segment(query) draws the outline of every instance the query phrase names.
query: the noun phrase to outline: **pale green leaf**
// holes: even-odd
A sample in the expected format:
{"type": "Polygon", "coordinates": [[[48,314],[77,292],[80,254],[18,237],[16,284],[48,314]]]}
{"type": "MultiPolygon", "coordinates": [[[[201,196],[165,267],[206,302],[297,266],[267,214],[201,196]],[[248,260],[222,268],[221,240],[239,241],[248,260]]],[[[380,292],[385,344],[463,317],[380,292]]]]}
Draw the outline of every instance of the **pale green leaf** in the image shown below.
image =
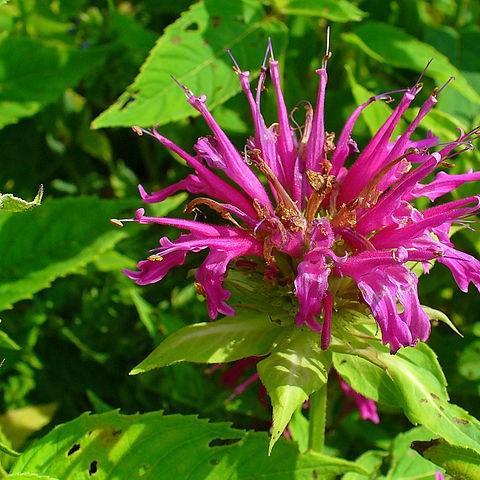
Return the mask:
{"type": "MultiPolygon", "coordinates": [[[[392,109],[382,101],[377,101],[368,106],[362,113],[362,118],[366,123],[371,135],[374,135],[392,112],[392,109]]],[[[371,97],[375,95],[358,83],[353,74],[350,66],[346,65],[345,67],[352,94],[356,103],[360,104],[366,101],[371,97]]],[[[405,126],[405,122],[401,120],[398,128],[402,128],[405,126]]]]}
{"type": "Polygon", "coordinates": [[[422,308],[431,321],[433,320],[442,322],[449,326],[452,330],[460,336],[463,337],[463,336],[447,315],[440,311],[427,306],[422,306],[422,308]]]}
{"type": "Polygon", "coordinates": [[[122,239],[126,237],[126,232],[111,225],[108,218],[122,215],[125,209],[133,208],[137,202],[130,200],[115,201],[84,197],[47,200],[41,208],[30,210],[21,215],[4,215],[0,224],[0,304],[0,310],[6,309],[16,302],[30,298],[35,293],[47,287],[56,279],[76,272],[111,249],[122,239]]]}
{"type": "Polygon", "coordinates": [[[232,429],[227,423],[213,423],[190,416],[173,415],[165,416],[158,412],[127,416],[111,412],[98,415],[83,415],[73,421],[58,427],[35,443],[20,456],[11,473],[19,474],[25,472],[40,473],[67,480],[92,477],[98,480],[129,480],[134,478],[208,480],[224,479],[233,480],[261,479],[270,480],[304,480],[328,478],[349,471],[363,472],[362,468],[348,461],[314,453],[300,455],[294,444],[281,440],[272,456],[268,457],[265,453],[268,442],[267,434],[232,429]]]}
{"type": "Polygon", "coordinates": [[[266,389],[271,400],[273,411],[273,419],[272,434],[269,448],[270,452],[278,439],[288,424],[293,414],[309,397],[313,393],[321,388],[326,383],[330,364],[330,354],[321,350],[319,344],[319,337],[317,333],[312,331],[295,327],[291,327],[284,335],[270,355],[256,365],[262,382],[266,389]]]}
{"type": "Polygon", "coordinates": [[[8,411],[0,416],[0,423],[1,431],[10,442],[13,448],[18,449],[22,446],[27,438],[34,433],[38,431],[50,423],[57,409],[57,404],[53,403],[39,405],[32,405],[8,411]]]}
{"type": "Polygon", "coordinates": [[[393,407],[399,407],[398,396],[398,391],[395,385],[391,379],[382,368],[360,357],[353,355],[337,353],[333,353],[332,357],[334,366],[336,370],[345,381],[356,391],[360,393],[367,398],[372,399],[381,404],[393,407]],[[357,372],[362,372],[361,376],[357,372]]]}
{"type": "Polygon", "coordinates": [[[420,424],[452,444],[464,448],[470,448],[480,453],[480,422],[459,407],[449,403],[444,382],[430,371],[431,367],[424,364],[415,364],[415,357],[420,360],[420,356],[410,354],[419,349],[420,345],[416,347],[407,347],[401,350],[395,355],[391,355],[387,352],[377,353],[369,356],[372,361],[383,366],[396,385],[400,394],[399,399],[405,414],[413,424],[420,424]],[[403,352],[410,352],[408,356],[403,352]]]}
{"type": "Polygon", "coordinates": [[[447,81],[450,76],[454,76],[455,80],[450,87],[473,102],[480,103],[480,97],[470,85],[457,68],[450,62],[448,58],[431,46],[418,40],[396,27],[380,22],[366,22],[352,32],[344,34],[342,38],[355,45],[377,61],[400,68],[421,72],[430,59],[434,60],[425,74],[432,78],[440,85],[447,81]]]}
{"type": "Polygon", "coordinates": [[[152,369],[183,361],[202,363],[220,363],[233,361],[250,356],[267,354],[271,349],[277,337],[283,332],[284,328],[271,321],[266,315],[246,310],[241,310],[233,317],[228,317],[212,322],[189,325],[171,334],[143,361],[129,373],[134,374],[142,373],[152,369]]]}
{"type": "Polygon", "coordinates": [[[261,3],[254,0],[207,0],[195,4],[176,21],[167,27],[152,50],[133,83],[119,99],[93,122],[94,128],[140,125],[144,126],[161,125],[199,114],[188,103],[183,92],[172,80],[172,75],[198,95],[206,94],[210,109],[222,103],[241,90],[237,77],[232,71],[232,65],[226,54],[226,49],[231,49],[244,70],[258,71],[270,36],[278,54],[282,52],[286,41],[286,26],[271,16],[266,16],[261,3]]]}
{"type": "Polygon", "coordinates": [[[274,5],[281,13],[289,15],[296,15],[315,16],[325,18],[332,21],[337,22],[359,21],[366,16],[366,13],[359,9],[357,6],[346,0],[275,0],[274,5]]]}
{"type": "Polygon", "coordinates": [[[17,197],[11,194],[0,194],[0,211],[7,212],[21,212],[30,209],[36,206],[40,205],[43,195],[43,186],[40,186],[37,194],[32,201],[27,201],[17,197]]]}

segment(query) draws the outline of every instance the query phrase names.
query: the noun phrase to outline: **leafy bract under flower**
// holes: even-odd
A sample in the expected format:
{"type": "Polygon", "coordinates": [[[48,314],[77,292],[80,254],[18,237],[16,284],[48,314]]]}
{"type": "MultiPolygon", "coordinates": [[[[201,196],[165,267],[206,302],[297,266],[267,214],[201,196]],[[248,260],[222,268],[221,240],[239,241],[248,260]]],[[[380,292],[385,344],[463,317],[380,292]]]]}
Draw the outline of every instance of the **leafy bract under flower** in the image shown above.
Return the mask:
{"type": "Polygon", "coordinates": [[[290,123],[280,84],[279,66],[269,45],[267,52],[268,64],[262,66],[255,93],[250,87],[249,72],[234,67],[251,110],[254,131],[241,150],[237,149],[209,112],[205,96],[197,96],[181,84],[188,101],[204,118],[211,131],[211,136],[198,139],[191,155],[155,130],[134,128],[137,133],[150,135],[184,160],[194,172],[176,184],[150,195],[140,186],[141,196],[146,203],[159,202],[182,189],[198,196],[184,210],[190,214],[201,207],[213,209],[221,221],[218,225],[185,219],[147,217],[143,209],[137,211],[135,221],[174,227],[185,232],[176,240],[162,239],[152,255],[139,263],[137,271],[125,271],[128,276],[142,285],[161,281],[170,269],[183,263],[187,253],[209,250],[196,275],[197,288],[206,297],[210,317],[236,314],[228,302],[230,294],[222,285],[231,264],[247,261],[264,274],[265,282],[275,281],[290,285],[298,303],[297,325],[305,325],[321,334],[323,349],[329,346],[332,312],[342,304],[367,304],[380,328],[383,341],[393,352],[429,338],[430,322],[419,303],[416,276],[409,270],[413,262],[421,262],[427,272],[435,259],[449,268],[460,289],[467,291],[470,281],[480,290],[480,261],[454,248],[449,235],[451,224],[479,211],[480,195],[432,206],[423,211],[417,210],[412,202],[420,196],[432,201],[451,192],[464,183],[480,180],[480,171],[451,176],[441,170],[432,181],[425,183],[427,177],[448,164],[448,159],[457,154],[479,134],[479,129],[460,134],[457,140],[443,145],[432,135],[420,140],[411,139],[417,127],[437,102],[438,88],[431,93],[412,122],[398,138],[392,139],[395,128],[422,88],[420,81],[405,91],[397,106],[361,152],[352,137],[353,127],[363,111],[376,101],[391,99],[388,93],[372,97],[354,111],[335,141],[335,135],[326,131],[324,117],[328,52],[318,73],[319,81],[316,108],[309,107],[300,136],[290,123]],[[278,119],[268,127],[260,111],[261,95],[268,73],[276,96],[278,119]]]}

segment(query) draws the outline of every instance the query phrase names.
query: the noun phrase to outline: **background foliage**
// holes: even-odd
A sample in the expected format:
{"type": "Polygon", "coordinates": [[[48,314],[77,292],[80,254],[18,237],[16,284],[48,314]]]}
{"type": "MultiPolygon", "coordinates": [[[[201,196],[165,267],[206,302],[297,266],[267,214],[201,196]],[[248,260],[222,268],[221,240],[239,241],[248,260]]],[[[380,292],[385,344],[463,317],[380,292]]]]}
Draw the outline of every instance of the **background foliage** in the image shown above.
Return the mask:
{"type": "MultiPolygon", "coordinates": [[[[220,123],[241,147],[251,130],[246,105],[225,50],[230,47],[241,66],[257,74],[269,36],[283,67],[286,98],[290,109],[315,96],[317,78],[314,73],[323,53],[326,24],[332,27],[326,128],[337,132],[355,105],[374,93],[411,86],[430,58],[435,59],[425,76],[423,96],[454,74],[456,81],[442,93],[439,104],[423,125],[446,140],[454,139],[458,128],[469,129],[480,123],[480,4],[472,0],[338,0],[245,0],[161,1],[17,0],[0,5],[0,142],[2,149],[0,192],[31,199],[42,183],[46,194],[42,205],[23,213],[8,213],[6,197],[0,196],[0,260],[1,370],[0,422],[4,448],[24,449],[33,438],[88,410],[101,414],[117,407],[125,414],[161,410],[168,414],[198,414],[202,418],[232,422],[237,429],[269,430],[270,409],[259,401],[255,384],[238,398],[220,380],[224,371],[180,363],[133,378],[127,375],[165,336],[186,325],[206,320],[206,310],[184,270],[172,273],[162,284],[139,289],[120,273],[157,243],[160,231],[154,228],[114,229],[106,219],[128,215],[138,206],[137,184],[142,182],[150,191],[184,176],[186,168],[150,139],[138,137],[125,127],[161,125],[161,131],[187,149],[207,130],[170,79],[171,73],[197,93],[206,93],[220,123]]],[[[442,324],[434,328],[431,343],[445,372],[452,400],[479,418],[480,370],[480,324],[476,314],[480,305],[477,291],[464,295],[455,288],[448,272],[440,266],[419,282],[423,303],[446,312],[463,334],[463,340],[442,324]]],[[[332,381],[328,417],[327,453],[352,460],[368,450],[359,463],[369,470],[379,466],[392,478],[432,478],[433,471],[409,445],[419,432],[401,434],[412,426],[394,407],[380,409],[382,423],[378,426],[358,422],[358,414],[346,409],[338,388],[332,381]]],[[[266,449],[266,436],[232,432],[227,425],[212,426],[191,417],[171,417],[167,422],[180,422],[178,429],[196,428],[209,441],[223,435],[266,449]]],[[[362,145],[391,107],[377,103],[365,114],[355,135],[362,145]]],[[[456,235],[459,246],[480,256],[480,241],[474,231],[463,230],[456,235]]],[[[461,155],[453,171],[480,169],[478,152],[461,155]]],[[[151,209],[160,216],[179,209],[185,198],[181,194],[151,209]]],[[[129,418],[112,413],[102,419],[109,428],[130,428],[129,418]]],[[[238,459],[230,449],[216,473],[238,459]]],[[[305,457],[301,468],[293,462],[291,478],[304,478],[298,473],[311,459],[305,457]]],[[[80,417],[75,435],[83,435],[88,418],[80,417]]],[[[301,445],[302,419],[291,429],[301,445]]],[[[331,475],[350,469],[331,464],[331,475]]],[[[13,458],[2,454],[2,463],[8,470],[13,458]]],[[[266,117],[274,111],[266,94],[266,117]]],[[[436,446],[426,456],[433,460],[441,447],[436,446]]],[[[45,473],[62,476],[61,466],[45,473]]],[[[344,478],[367,478],[351,471],[344,478]]],[[[477,193],[472,185],[465,187],[463,193],[477,193]]],[[[159,413],[151,422],[163,422],[159,413]]],[[[92,469],[90,456],[84,468],[92,469]]],[[[248,477],[248,466],[239,477],[248,477]]]]}

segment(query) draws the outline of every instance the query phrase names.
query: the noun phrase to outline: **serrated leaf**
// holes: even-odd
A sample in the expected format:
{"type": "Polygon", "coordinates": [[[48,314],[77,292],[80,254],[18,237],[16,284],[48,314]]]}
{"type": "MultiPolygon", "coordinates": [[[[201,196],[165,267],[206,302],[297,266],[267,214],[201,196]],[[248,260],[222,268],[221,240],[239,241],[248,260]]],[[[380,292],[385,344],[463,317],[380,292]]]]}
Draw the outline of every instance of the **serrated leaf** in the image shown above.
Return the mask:
{"type": "Polygon", "coordinates": [[[380,22],[366,22],[352,32],[342,35],[345,40],[355,45],[377,61],[400,68],[421,72],[429,60],[433,58],[434,60],[425,74],[433,79],[440,85],[446,82],[450,76],[454,76],[456,81],[452,83],[451,88],[456,90],[466,98],[473,102],[480,103],[480,97],[470,85],[457,68],[450,62],[448,58],[429,45],[418,40],[396,27],[380,22]]]}
{"type": "Polygon", "coordinates": [[[21,212],[32,208],[41,204],[41,202],[43,195],[43,186],[40,187],[37,194],[32,201],[27,201],[15,196],[11,194],[0,194],[0,211],[7,212],[21,212]]]}
{"type": "MultiPolygon", "coordinates": [[[[419,450],[424,457],[445,469],[448,474],[455,478],[466,480],[478,480],[480,477],[480,455],[470,450],[453,446],[439,440],[435,440],[429,443],[427,442],[424,444],[420,443],[421,447],[419,450]]],[[[418,449],[416,442],[413,446],[418,449]]]]}
{"type": "Polygon", "coordinates": [[[359,21],[366,16],[366,13],[359,9],[357,6],[346,0],[275,0],[274,5],[281,13],[288,15],[294,15],[317,16],[336,22],[359,21]]]}
{"type": "Polygon", "coordinates": [[[271,350],[276,339],[285,329],[272,321],[265,315],[250,311],[241,310],[233,317],[226,317],[213,322],[192,324],[180,329],[169,336],[143,361],[129,373],[134,374],[142,373],[152,369],[183,361],[202,363],[220,363],[233,361],[250,356],[265,355],[271,350]]]}
{"type": "Polygon", "coordinates": [[[87,197],[78,197],[46,201],[41,208],[29,211],[20,216],[12,215],[2,221],[0,225],[0,311],[9,308],[16,302],[30,298],[35,293],[47,287],[57,278],[72,274],[114,247],[116,243],[126,236],[126,231],[113,227],[108,220],[112,217],[120,215],[125,208],[130,208],[136,205],[136,201],[128,200],[117,201],[103,200],[87,197]]]}
{"type": "Polygon", "coordinates": [[[330,354],[321,350],[319,343],[319,336],[316,332],[295,327],[291,327],[284,335],[270,355],[256,365],[261,380],[266,389],[271,401],[273,409],[273,422],[271,439],[269,447],[269,453],[286,427],[293,414],[309,397],[313,393],[319,390],[326,383],[330,364],[330,354]]]}
{"type": "Polygon", "coordinates": [[[94,120],[93,128],[139,125],[143,126],[162,125],[199,114],[187,102],[184,94],[172,80],[172,75],[198,95],[206,94],[210,109],[222,103],[240,91],[240,85],[225,51],[231,48],[241,67],[247,70],[258,71],[266,49],[268,37],[270,36],[278,54],[283,51],[286,41],[286,26],[275,18],[266,16],[261,3],[254,0],[207,0],[195,4],[176,21],[167,27],[152,50],[133,83],[115,103],[94,120]]]}
{"type": "Polygon", "coordinates": [[[36,113],[46,105],[54,101],[64,92],[66,88],[75,86],[83,76],[103,62],[105,50],[97,48],[81,49],[71,47],[60,43],[43,41],[35,38],[15,36],[9,36],[0,41],[0,128],[36,113]]]}
{"type": "Polygon", "coordinates": [[[227,423],[213,423],[191,416],[173,415],[165,416],[158,412],[126,416],[115,412],[96,415],[84,414],[75,420],[60,426],[36,442],[21,455],[11,471],[15,474],[29,472],[55,476],[64,480],[93,477],[97,480],[128,480],[136,478],[156,479],[187,478],[191,480],[222,479],[237,480],[258,479],[281,480],[288,478],[295,480],[305,480],[313,478],[326,478],[349,471],[363,472],[362,468],[349,461],[312,453],[300,455],[294,444],[281,440],[271,457],[260,453],[265,451],[269,439],[265,433],[247,432],[231,428],[227,423]]]}

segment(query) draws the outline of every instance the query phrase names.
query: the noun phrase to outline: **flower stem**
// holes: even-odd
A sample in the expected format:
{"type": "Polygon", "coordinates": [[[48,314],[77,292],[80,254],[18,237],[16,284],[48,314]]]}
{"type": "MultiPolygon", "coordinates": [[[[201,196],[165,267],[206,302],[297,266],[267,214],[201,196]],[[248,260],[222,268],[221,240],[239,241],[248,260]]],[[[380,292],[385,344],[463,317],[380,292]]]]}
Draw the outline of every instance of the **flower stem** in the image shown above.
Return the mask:
{"type": "Polygon", "coordinates": [[[325,383],[320,389],[311,395],[309,401],[310,405],[309,410],[309,449],[320,453],[324,447],[325,437],[326,415],[327,393],[327,384],[325,383]]]}

